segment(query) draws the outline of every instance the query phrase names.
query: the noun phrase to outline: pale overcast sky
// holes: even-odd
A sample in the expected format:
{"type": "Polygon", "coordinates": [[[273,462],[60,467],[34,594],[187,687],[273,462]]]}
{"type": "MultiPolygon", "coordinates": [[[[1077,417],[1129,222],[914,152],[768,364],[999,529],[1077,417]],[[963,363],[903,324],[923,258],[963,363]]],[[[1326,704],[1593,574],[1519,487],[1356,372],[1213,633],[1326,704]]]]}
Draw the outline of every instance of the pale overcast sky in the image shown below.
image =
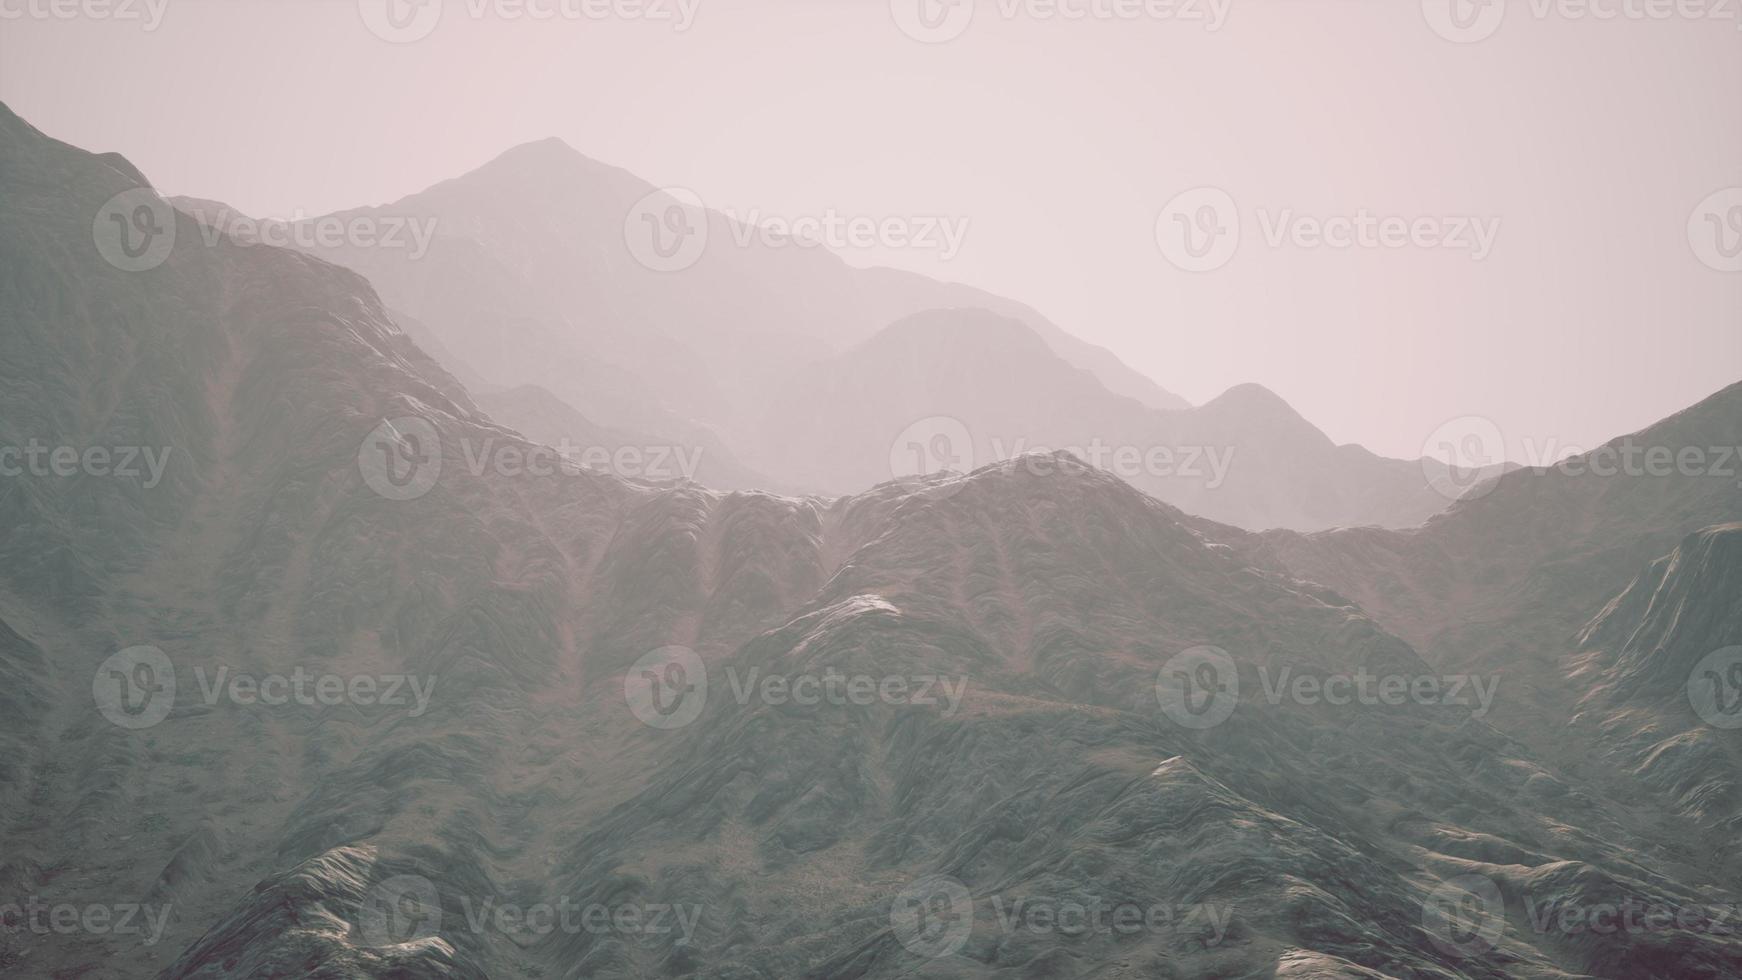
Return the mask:
{"type": "Polygon", "coordinates": [[[1450,0],[1153,0],[809,0],[444,0],[392,20],[375,0],[0,0],[0,98],[53,137],[127,155],[165,192],[221,199],[253,214],[293,215],[389,201],[476,166],[513,144],[551,135],[658,184],[691,187],[711,206],[774,216],[946,216],[970,222],[960,253],[946,260],[934,249],[846,250],[849,262],[899,265],[1022,299],[1196,403],[1246,380],[1270,386],[1335,439],[1410,458],[1446,419],[1473,413],[1495,420],[1519,457],[1522,443],[1586,446],[1644,425],[1742,377],[1742,278],[1730,250],[1742,243],[1742,196],[1707,198],[1742,183],[1742,26],[1729,1],[1704,19],[1643,17],[1640,0],[1596,0],[1609,19],[1539,1],[1495,7],[1450,0]],[[1233,204],[1241,236],[1234,252],[1195,259],[1157,245],[1180,233],[1169,204],[1196,223],[1206,200],[1233,204]],[[1360,216],[1401,219],[1402,247],[1317,246],[1317,225],[1360,216]],[[1224,195],[1175,198],[1202,186],[1224,195]]]}

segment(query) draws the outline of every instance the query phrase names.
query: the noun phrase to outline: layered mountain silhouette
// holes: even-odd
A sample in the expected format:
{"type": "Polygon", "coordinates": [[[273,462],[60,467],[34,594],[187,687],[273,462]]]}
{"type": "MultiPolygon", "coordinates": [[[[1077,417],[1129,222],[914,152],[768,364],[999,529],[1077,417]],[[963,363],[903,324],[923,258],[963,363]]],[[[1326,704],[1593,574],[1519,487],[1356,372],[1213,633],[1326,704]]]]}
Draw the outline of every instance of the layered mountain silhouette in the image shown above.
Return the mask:
{"type": "MultiPolygon", "coordinates": [[[[328,220],[421,222],[432,238],[427,250],[336,245],[313,251],[367,275],[391,308],[407,314],[468,373],[499,387],[538,386],[597,423],[697,447],[728,460],[726,481],[747,469],[791,489],[840,496],[905,472],[890,460],[913,427],[937,416],[972,433],[973,450],[957,456],[989,463],[998,447],[1110,447],[1141,461],[1113,470],[1143,490],[1200,514],[1249,528],[1411,527],[1447,506],[1449,498],[1431,487],[1438,463],[1383,459],[1354,446],[1335,446],[1274,395],[1237,389],[1197,411],[1100,348],[1081,341],[1027,306],[987,292],[894,269],[854,269],[824,248],[772,243],[730,215],[685,202],[618,168],[597,163],[555,139],[516,147],[477,170],[387,205],[328,216],[328,220]],[[637,258],[626,224],[650,211],[673,216],[700,251],[681,269],[651,268],[637,258]],[[871,399],[863,399],[866,383],[901,371],[871,399]],[[980,340],[1001,329],[1009,341],[981,347],[980,340]],[[795,421],[813,434],[795,442],[788,424],[795,421]],[[1211,473],[1209,455],[1230,465],[1211,473]]],[[[496,418],[524,430],[544,421],[515,414],[518,403],[497,406],[496,418]]]]}
{"type": "MultiPolygon", "coordinates": [[[[406,335],[363,275],[294,250],[204,236],[127,167],[48,138],[0,106],[0,362],[4,444],[168,447],[162,478],[31,475],[0,480],[0,772],[6,893],[64,905],[138,903],[169,910],[161,936],[15,928],[0,934],[0,966],[27,976],[330,977],[1742,976],[1742,940],[1720,926],[1738,900],[1731,775],[1737,736],[1676,705],[1668,686],[1702,645],[1732,641],[1737,491],[1709,474],[1610,479],[1521,470],[1413,531],[1247,532],[1161,501],[1059,448],[824,498],[721,491],[694,482],[629,479],[585,465],[534,472],[524,462],[544,451],[406,335]],[[256,676],[309,672],[428,681],[421,708],[351,699],[273,705],[205,694],[218,670],[256,676]],[[1434,678],[1460,669],[1494,685],[1475,697],[1336,702],[1307,696],[1297,679],[1434,678]],[[175,245],[152,269],[119,269],[92,242],[107,202],[127,192],[175,245]],[[114,655],[147,644],[174,665],[123,724],[103,710],[114,655]],[[1676,910],[1675,927],[1571,931],[1551,911],[1629,902],[1676,910]],[[1700,742],[1668,764],[1604,765],[1593,746],[1624,756],[1698,723],[1700,742]],[[572,929],[491,911],[562,904],[606,912],[572,929]],[[1587,719],[1551,726],[1540,706],[1584,701],[1587,719]],[[840,698],[789,696],[840,676],[840,698]]],[[[942,311],[874,330],[829,369],[845,385],[861,362],[902,364],[904,330],[988,350],[1012,371],[1055,371],[1059,353],[1020,319],[942,311]]],[[[1271,394],[1251,387],[1180,416],[1209,432],[1262,420],[1279,453],[1335,454],[1271,394]]],[[[1638,436],[1674,446],[1736,442],[1739,387],[1638,436]]],[[[1102,423],[1165,415],[1076,368],[1060,374],[1102,423]]],[[[560,244],[535,237],[497,266],[456,260],[449,274],[519,274],[560,244]]],[[[957,378],[1023,425],[1043,422],[990,383],[957,378]]],[[[903,399],[940,389],[925,376],[889,379],[903,399]]],[[[675,373],[671,418],[702,404],[675,373]]],[[[678,296],[644,308],[652,323],[699,299],[678,296]]],[[[571,427],[550,398],[510,393],[571,427]]]]}

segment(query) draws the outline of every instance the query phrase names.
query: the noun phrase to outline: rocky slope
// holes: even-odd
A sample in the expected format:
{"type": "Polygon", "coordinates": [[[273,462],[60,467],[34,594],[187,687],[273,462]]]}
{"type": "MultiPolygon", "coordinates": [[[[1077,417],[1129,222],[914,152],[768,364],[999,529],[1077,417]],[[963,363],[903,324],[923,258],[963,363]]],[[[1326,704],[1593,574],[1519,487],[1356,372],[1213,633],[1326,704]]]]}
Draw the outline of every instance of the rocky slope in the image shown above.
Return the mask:
{"type": "Polygon", "coordinates": [[[1453,696],[1415,646],[1342,595],[1276,567],[1296,539],[1252,535],[1180,511],[1063,455],[1030,456],[963,475],[894,481],[836,500],[719,491],[578,469],[530,472],[537,445],[492,421],[396,327],[368,282],[292,250],[204,238],[125,167],[49,139],[0,107],[0,241],[7,442],[172,448],[161,480],[51,473],[0,480],[0,637],[6,897],[79,909],[145,906],[161,932],[38,928],[7,910],[0,967],[26,976],[181,977],[1570,976],[1742,976],[1742,942],[1712,927],[1711,910],[1734,906],[1735,858],[1695,846],[1707,816],[1658,803],[1648,775],[1603,774],[1496,724],[1519,691],[1484,686],[1453,696]],[[126,191],[177,238],[160,265],[128,272],[101,257],[104,202],[126,191]],[[1695,910],[1679,927],[1590,935],[1539,925],[1536,908],[1626,900],[1695,910]],[[213,676],[261,679],[304,673],[340,679],[341,693],[274,703],[213,676]],[[1493,889],[1473,939],[1440,912],[1448,894],[1484,896],[1493,889]],[[1404,679],[1408,697],[1325,697],[1360,676],[1404,679]]]}

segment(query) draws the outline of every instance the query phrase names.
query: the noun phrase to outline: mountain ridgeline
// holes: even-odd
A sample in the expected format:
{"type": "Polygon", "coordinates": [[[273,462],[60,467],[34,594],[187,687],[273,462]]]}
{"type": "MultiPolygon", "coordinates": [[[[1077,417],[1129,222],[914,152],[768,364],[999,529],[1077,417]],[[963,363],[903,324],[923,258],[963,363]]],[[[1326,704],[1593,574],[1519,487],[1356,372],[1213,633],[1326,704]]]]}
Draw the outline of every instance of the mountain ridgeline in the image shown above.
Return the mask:
{"type": "MultiPolygon", "coordinates": [[[[158,477],[46,470],[0,479],[0,818],[6,821],[0,904],[144,906],[160,931],[10,928],[0,934],[0,971],[71,977],[1231,977],[1742,976],[1742,940],[1722,925],[1736,905],[1737,729],[1677,690],[1737,635],[1736,480],[1689,474],[1630,481],[1520,469],[1417,528],[1247,531],[1166,501],[1262,510],[1316,527],[1393,465],[1351,458],[1257,387],[1194,409],[1147,404],[1007,311],[915,311],[808,353],[813,388],[779,384],[798,457],[876,433],[875,416],[928,410],[956,390],[985,410],[986,438],[1033,434],[1053,451],[1143,418],[1164,441],[1264,438],[1273,453],[1227,498],[1145,486],[1056,451],[992,459],[968,472],[867,481],[843,496],[788,496],[568,466],[530,467],[546,448],[495,415],[536,413],[564,432],[562,366],[587,363],[601,330],[695,349],[665,376],[671,399],[581,415],[615,432],[699,418],[715,371],[760,355],[692,320],[721,295],[644,283],[603,257],[577,265],[563,209],[609,209],[584,182],[536,184],[554,216],[521,239],[449,215],[424,267],[351,269],[296,250],[207,235],[124,163],[52,140],[0,106],[1,442],[169,451],[158,477]],[[155,267],[129,272],[92,245],[115,198],[175,245],[155,267]],[[1676,912],[1664,927],[1572,931],[1559,913],[1632,905],[1676,912]],[[340,677],[346,696],[268,699],[225,678],[340,677]],[[403,309],[467,364],[446,367],[397,323],[403,309]],[[979,349],[1030,388],[958,370],[979,349]],[[394,277],[416,269],[453,294],[445,306],[394,277]],[[549,389],[472,396],[462,376],[549,389]],[[530,281],[596,294],[588,304],[522,292],[530,281]],[[1082,429],[1049,417],[1053,392],[1081,410],[1082,429]],[[150,681],[145,706],[104,692],[150,681]]],[[[1721,446],[1742,431],[1742,385],[1636,436],[1669,446],[1721,446]]],[[[817,288],[740,322],[825,309],[859,281],[820,253],[793,253],[817,288]]],[[[572,152],[540,144],[497,161],[536,178],[572,152]]],[[[770,274],[724,261],[707,275],[723,291],[770,274]]],[[[478,174],[426,192],[473,202],[478,174]]],[[[773,457],[744,453],[742,479],[773,457]]]]}

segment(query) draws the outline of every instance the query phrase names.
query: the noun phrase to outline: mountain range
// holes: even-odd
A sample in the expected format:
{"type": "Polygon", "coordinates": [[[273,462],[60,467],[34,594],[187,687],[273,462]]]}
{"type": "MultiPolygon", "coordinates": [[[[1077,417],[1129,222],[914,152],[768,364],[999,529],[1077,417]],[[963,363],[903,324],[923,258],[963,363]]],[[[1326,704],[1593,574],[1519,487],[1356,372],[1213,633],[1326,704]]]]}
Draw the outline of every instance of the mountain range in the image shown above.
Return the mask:
{"type": "Polygon", "coordinates": [[[639,187],[554,145],[521,148],[491,166],[515,181],[458,180],[426,192],[445,209],[424,264],[340,262],[203,230],[128,163],[52,140],[0,105],[0,445],[154,449],[158,476],[45,470],[0,479],[0,813],[5,821],[0,970],[50,977],[1412,977],[1740,977],[1737,742],[1731,672],[1742,499],[1717,450],[1742,441],[1742,384],[1610,446],[1708,454],[1664,475],[1520,468],[1410,528],[1341,527],[1333,515],[1415,499],[1391,462],[1331,444],[1263,388],[1243,387],[1192,410],[1037,329],[1018,309],[865,302],[865,318],[797,328],[862,283],[821,252],[707,256],[683,287],[624,267],[598,231],[639,187]],[[549,448],[529,431],[699,425],[759,467],[794,481],[859,478],[861,460],[829,443],[872,439],[881,418],[954,410],[979,439],[1046,439],[968,471],[908,474],[822,497],[721,489],[586,466],[530,467],[549,448]],[[1226,487],[1200,496],[1104,471],[1066,449],[1095,436],[1237,447],[1226,487]],[[162,915],[160,932],[35,928],[31,901],[52,907],[137,906],[162,915]],[[339,677],[350,696],[267,704],[218,678],[339,677]],[[103,247],[113,213],[174,244],[138,271],[103,247]],[[1563,911],[1652,908],[1651,927],[1573,928],[1563,911]],[[758,408],[794,422],[790,458],[753,439],[758,408]],[[1248,530],[1167,501],[1180,494],[1209,510],[1268,516],[1248,530]],[[572,928],[520,912],[582,909],[572,928]],[[398,320],[401,310],[441,343],[434,354],[398,320]],[[970,369],[976,349],[1010,377],[970,369]],[[380,695],[397,678],[416,699],[380,695]],[[473,396],[467,377],[506,389],[473,396]]]}
{"type": "MultiPolygon", "coordinates": [[[[629,430],[724,461],[712,485],[733,489],[768,487],[839,496],[912,471],[965,470],[1033,448],[1080,448],[1143,490],[1186,509],[1243,527],[1312,530],[1351,525],[1414,526],[1449,504],[1437,460],[1387,460],[1353,445],[1337,446],[1271,392],[1247,384],[1198,409],[1024,305],[977,289],[888,268],[855,269],[824,248],[786,243],[617,168],[595,162],[555,139],[515,147],[479,169],[392,203],[309,219],[308,225],[362,222],[422,228],[427,246],[340,242],[308,250],[364,274],[417,339],[477,387],[541,388],[595,424],[629,430]],[[638,217],[666,215],[698,245],[689,265],[669,270],[635,241],[638,217]],[[909,467],[892,461],[918,429],[947,428],[961,444],[909,467]],[[1115,466],[1115,452],[1139,461],[1115,466]],[[809,433],[795,441],[794,422],[809,433]]],[[[492,412],[504,424],[545,431],[552,413],[517,414],[522,398],[492,412]]]]}

